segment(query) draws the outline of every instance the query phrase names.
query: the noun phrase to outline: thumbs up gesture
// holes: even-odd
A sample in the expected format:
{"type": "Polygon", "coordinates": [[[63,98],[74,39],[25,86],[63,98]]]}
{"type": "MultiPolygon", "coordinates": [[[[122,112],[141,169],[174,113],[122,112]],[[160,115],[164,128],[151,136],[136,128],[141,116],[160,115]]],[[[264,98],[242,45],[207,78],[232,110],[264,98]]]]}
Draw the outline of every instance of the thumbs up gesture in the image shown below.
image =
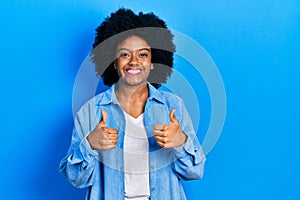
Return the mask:
{"type": "Polygon", "coordinates": [[[154,127],[153,134],[157,144],[164,148],[173,148],[178,147],[184,144],[187,138],[187,137],[181,130],[180,125],[178,121],[175,116],[175,109],[172,109],[169,115],[170,119],[170,123],[169,125],[163,124],[155,124],[154,127]]]}
{"type": "Polygon", "coordinates": [[[116,146],[118,138],[118,130],[114,128],[106,127],[106,122],[108,118],[108,116],[104,109],[102,111],[102,118],[95,128],[87,137],[87,139],[92,149],[97,150],[107,150],[114,149],[116,146]]]}

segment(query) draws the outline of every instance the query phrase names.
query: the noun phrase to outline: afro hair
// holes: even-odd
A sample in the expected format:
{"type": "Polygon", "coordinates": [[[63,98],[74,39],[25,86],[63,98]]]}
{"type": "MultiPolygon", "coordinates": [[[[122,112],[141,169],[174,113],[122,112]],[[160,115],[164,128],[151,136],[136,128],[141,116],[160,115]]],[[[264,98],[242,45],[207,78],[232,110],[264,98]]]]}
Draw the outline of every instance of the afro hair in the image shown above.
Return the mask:
{"type": "Polygon", "coordinates": [[[105,85],[110,86],[117,82],[119,78],[118,74],[114,67],[115,57],[115,53],[118,45],[127,38],[134,35],[144,39],[151,47],[152,58],[151,62],[154,64],[154,68],[149,75],[148,80],[154,87],[159,88],[161,84],[165,83],[172,73],[173,61],[173,54],[175,51],[175,46],[173,42],[173,37],[165,22],[152,13],[145,14],[141,12],[137,14],[128,9],[122,8],[113,13],[102,22],[96,29],[96,35],[93,47],[93,51],[91,52],[92,60],[95,64],[95,68],[97,76],[101,76],[105,85]]]}

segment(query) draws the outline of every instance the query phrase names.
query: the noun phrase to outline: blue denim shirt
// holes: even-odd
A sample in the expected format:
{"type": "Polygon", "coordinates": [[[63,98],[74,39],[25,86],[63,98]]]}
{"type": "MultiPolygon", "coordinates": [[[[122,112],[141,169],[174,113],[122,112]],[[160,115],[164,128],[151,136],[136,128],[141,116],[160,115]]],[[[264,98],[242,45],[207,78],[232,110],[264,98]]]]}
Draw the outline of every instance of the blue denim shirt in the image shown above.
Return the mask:
{"type": "MultiPolygon", "coordinates": [[[[114,93],[115,84],[110,89],[96,96],[83,105],[75,117],[71,144],[65,158],[63,158],[60,164],[60,171],[69,181],[74,186],[80,188],[89,188],[85,199],[98,200],[124,200],[124,171],[123,148],[125,129],[125,117],[122,109],[114,93]],[[92,150],[86,138],[89,133],[94,130],[95,126],[102,119],[101,112],[103,108],[108,114],[107,126],[118,129],[119,138],[115,149],[104,151],[92,150]]],[[[200,179],[203,174],[205,159],[203,152],[192,126],[192,122],[182,100],[177,96],[171,93],[157,90],[150,84],[148,84],[149,94],[144,111],[144,125],[148,136],[149,146],[149,166],[150,188],[150,198],[153,200],[182,200],[186,199],[180,180],[185,180],[200,179]],[[175,107],[175,116],[179,122],[182,130],[187,136],[186,142],[180,147],[167,149],[168,148],[161,148],[156,142],[152,134],[154,124],[169,124],[169,113],[175,107]]]]}

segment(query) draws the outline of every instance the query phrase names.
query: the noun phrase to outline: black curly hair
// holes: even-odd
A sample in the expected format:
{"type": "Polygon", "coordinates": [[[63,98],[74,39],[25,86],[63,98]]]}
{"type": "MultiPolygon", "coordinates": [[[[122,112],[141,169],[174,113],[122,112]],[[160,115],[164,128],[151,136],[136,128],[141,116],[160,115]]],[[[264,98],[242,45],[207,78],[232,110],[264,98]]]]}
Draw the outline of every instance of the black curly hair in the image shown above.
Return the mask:
{"type": "Polygon", "coordinates": [[[110,86],[117,82],[119,78],[118,74],[114,67],[115,57],[115,53],[118,45],[127,38],[134,35],[144,39],[151,47],[152,58],[151,62],[154,64],[154,68],[149,75],[148,80],[154,87],[159,88],[161,84],[165,83],[172,73],[173,61],[173,54],[175,51],[175,46],[173,42],[173,37],[174,37],[168,28],[165,22],[152,13],[145,14],[141,12],[137,14],[128,9],[122,8],[113,13],[108,17],[97,27],[95,40],[93,46],[93,50],[91,53],[92,60],[95,64],[95,68],[97,75],[102,77],[105,85],[110,86]]]}

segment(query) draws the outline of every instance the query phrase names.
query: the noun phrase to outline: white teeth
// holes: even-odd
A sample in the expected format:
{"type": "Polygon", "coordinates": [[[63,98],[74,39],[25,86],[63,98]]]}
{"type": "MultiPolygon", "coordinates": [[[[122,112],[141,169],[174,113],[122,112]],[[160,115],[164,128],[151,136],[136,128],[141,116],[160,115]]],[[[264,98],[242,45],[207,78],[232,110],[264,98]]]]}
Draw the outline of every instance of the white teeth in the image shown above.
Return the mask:
{"type": "Polygon", "coordinates": [[[131,69],[127,71],[129,72],[127,73],[136,74],[140,72],[142,71],[139,69],[131,69]]]}

